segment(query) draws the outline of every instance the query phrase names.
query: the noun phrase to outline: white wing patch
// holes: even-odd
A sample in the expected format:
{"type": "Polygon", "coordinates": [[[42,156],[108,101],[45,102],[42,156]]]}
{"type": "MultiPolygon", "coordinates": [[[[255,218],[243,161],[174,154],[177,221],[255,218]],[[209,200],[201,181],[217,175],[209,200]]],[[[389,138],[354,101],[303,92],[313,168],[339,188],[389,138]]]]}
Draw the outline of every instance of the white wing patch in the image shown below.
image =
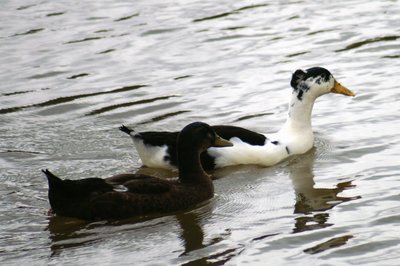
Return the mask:
{"type": "Polygon", "coordinates": [[[134,142],[135,146],[143,165],[154,168],[165,168],[174,170],[175,168],[168,163],[164,158],[168,156],[167,151],[168,147],[166,145],[160,146],[155,146],[145,145],[141,139],[134,139],[134,142]]]}

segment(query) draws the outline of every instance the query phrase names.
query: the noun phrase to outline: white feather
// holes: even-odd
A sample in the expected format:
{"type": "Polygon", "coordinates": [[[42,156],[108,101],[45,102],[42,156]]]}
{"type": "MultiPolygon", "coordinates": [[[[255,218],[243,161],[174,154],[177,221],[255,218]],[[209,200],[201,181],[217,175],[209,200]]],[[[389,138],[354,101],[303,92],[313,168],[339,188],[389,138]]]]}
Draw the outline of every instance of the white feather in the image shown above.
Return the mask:
{"type": "Polygon", "coordinates": [[[267,143],[262,146],[257,146],[246,143],[235,137],[229,140],[235,145],[231,147],[217,148],[209,148],[208,152],[211,156],[215,157],[215,163],[217,168],[222,167],[239,164],[256,164],[260,165],[269,166],[277,163],[284,158],[287,153],[284,146],[280,145],[275,145],[268,141],[267,143]]]}
{"type": "Polygon", "coordinates": [[[168,155],[167,152],[168,147],[165,145],[161,146],[157,146],[145,145],[142,139],[132,137],[133,140],[137,151],[142,162],[142,164],[148,167],[157,168],[161,168],[174,170],[175,168],[168,163],[164,158],[168,155]]]}

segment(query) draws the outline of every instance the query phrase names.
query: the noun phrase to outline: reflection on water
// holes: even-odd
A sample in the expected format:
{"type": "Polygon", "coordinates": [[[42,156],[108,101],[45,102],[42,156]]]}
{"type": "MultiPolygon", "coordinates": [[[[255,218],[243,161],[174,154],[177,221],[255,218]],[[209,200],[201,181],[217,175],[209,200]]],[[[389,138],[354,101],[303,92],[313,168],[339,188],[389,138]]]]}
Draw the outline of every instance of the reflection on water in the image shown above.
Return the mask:
{"type": "MultiPolygon", "coordinates": [[[[51,256],[60,255],[63,250],[68,248],[81,246],[81,245],[95,241],[90,239],[85,240],[83,235],[76,232],[85,229],[88,224],[88,222],[81,220],[67,217],[53,216],[49,217],[49,221],[48,225],[47,230],[49,230],[51,243],[50,247],[51,249],[51,256]]],[[[85,234],[88,236],[91,234],[85,234]]]]}
{"type": "Polygon", "coordinates": [[[182,241],[184,248],[184,252],[180,256],[185,255],[194,250],[200,249],[200,248],[204,247],[203,243],[204,237],[204,233],[202,227],[199,225],[198,216],[195,212],[188,212],[190,213],[179,214],[175,216],[181,228],[181,235],[180,237],[182,241]]]}
{"type": "Polygon", "coordinates": [[[296,217],[293,232],[296,233],[308,230],[313,230],[327,227],[333,225],[328,222],[330,213],[324,212],[343,202],[344,202],[360,198],[359,196],[347,197],[343,197],[338,195],[345,190],[355,187],[351,181],[340,182],[333,188],[316,188],[314,179],[313,168],[316,155],[316,150],[314,147],[312,150],[297,160],[290,162],[288,166],[289,170],[289,175],[292,181],[293,188],[296,195],[296,202],[294,208],[294,213],[306,214],[301,217],[296,217]]]}
{"type": "Polygon", "coordinates": [[[353,236],[351,235],[346,235],[344,236],[333,238],[323,243],[319,244],[315,246],[304,250],[304,252],[311,254],[314,254],[322,252],[329,249],[341,246],[346,244],[349,239],[353,238],[353,236]]]}
{"type": "MultiPolygon", "coordinates": [[[[51,248],[53,255],[58,255],[67,248],[76,247],[98,240],[102,237],[99,233],[106,228],[108,234],[113,233],[117,233],[128,230],[141,231],[146,236],[146,228],[151,227],[157,224],[163,224],[162,217],[173,217],[176,219],[173,223],[179,226],[179,232],[178,236],[182,241],[182,245],[184,249],[180,256],[186,255],[192,251],[203,247],[204,234],[201,224],[201,217],[198,210],[186,212],[177,212],[176,214],[160,215],[157,214],[153,215],[139,216],[121,220],[101,221],[92,222],[69,217],[57,216],[53,214],[48,218],[48,225],[46,229],[50,232],[49,236],[52,243],[51,248]]],[[[196,207],[201,209],[203,216],[211,210],[208,206],[204,206],[204,203],[196,207]]],[[[165,175],[172,176],[173,173],[161,168],[158,174],[160,177],[165,175]]],[[[215,239],[211,241],[211,244],[219,240],[215,239]]],[[[154,174],[154,169],[147,168],[154,174]]],[[[143,167],[141,173],[146,172],[143,167]]]]}

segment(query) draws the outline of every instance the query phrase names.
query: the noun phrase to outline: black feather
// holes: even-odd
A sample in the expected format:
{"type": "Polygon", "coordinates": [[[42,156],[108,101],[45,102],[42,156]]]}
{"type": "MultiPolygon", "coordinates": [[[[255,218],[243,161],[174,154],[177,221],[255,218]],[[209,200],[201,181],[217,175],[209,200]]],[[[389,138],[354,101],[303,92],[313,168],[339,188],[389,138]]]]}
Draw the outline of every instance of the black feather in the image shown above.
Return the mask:
{"type": "Polygon", "coordinates": [[[122,125],[119,127],[119,131],[120,130],[125,133],[129,135],[131,134],[131,132],[135,131],[131,129],[130,128],[125,126],[126,125],[122,125]]]}

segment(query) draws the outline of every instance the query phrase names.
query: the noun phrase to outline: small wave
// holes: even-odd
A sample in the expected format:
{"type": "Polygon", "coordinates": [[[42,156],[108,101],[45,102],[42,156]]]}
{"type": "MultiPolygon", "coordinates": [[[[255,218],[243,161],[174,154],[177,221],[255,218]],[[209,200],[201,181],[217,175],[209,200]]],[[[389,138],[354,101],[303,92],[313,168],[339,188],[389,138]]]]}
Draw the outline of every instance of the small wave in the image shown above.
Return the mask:
{"type": "Polygon", "coordinates": [[[109,49],[105,50],[97,53],[100,54],[104,54],[109,53],[115,51],[115,49],[109,49]]]}
{"type": "Polygon", "coordinates": [[[0,151],[0,153],[16,153],[31,154],[45,154],[42,152],[33,151],[17,150],[6,150],[4,151],[0,151]]]}
{"type": "Polygon", "coordinates": [[[141,36],[145,36],[159,34],[167,33],[176,31],[181,29],[183,28],[168,28],[166,29],[156,29],[147,31],[142,33],[141,36]]]}
{"type": "Polygon", "coordinates": [[[217,19],[221,18],[237,13],[233,11],[234,12],[227,12],[219,14],[212,16],[210,16],[198,19],[194,19],[193,22],[201,22],[203,21],[217,19]]]}
{"type": "Polygon", "coordinates": [[[69,79],[74,79],[90,75],[91,74],[86,73],[83,73],[79,74],[73,75],[69,77],[66,78],[69,79]]]}
{"type": "Polygon", "coordinates": [[[381,57],[384,58],[395,59],[400,58],[400,53],[399,55],[395,55],[385,56],[381,57]]]}
{"type": "Polygon", "coordinates": [[[267,4],[261,4],[259,5],[251,5],[242,7],[229,12],[226,12],[215,15],[197,19],[194,19],[193,22],[200,22],[204,21],[217,19],[229,16],[235,14],[236,14],[242,11],[257,8],[267,6],[267,4]]]}
{"type": "Polygon", "coordinates": [[[131,19],[131,18],[139,16],[140,13],[136,13],[134,14],[122,17],[118,19],[113,20],[116,22],[118,22],[131,19]]]}
{"type": "Polygon", "coordinates": [[[154,122],[159,121],[166,119],[170,117],[176,116],[180,114],[189,112],[191,111],[185,110],[181,111],[178,111],[165,114],[158,116],[155,117],[150,119],[150,120],[139,123],[137,124],[146,124],[154,122]]]}
{"type": "Polygon", "coordinates": [[[65,14],[65,12],[52,12],[54,13],[50,13],[46,15],[47,17],[58,16],[65,14]]]}
{"type": "Polygon", "coordinates": [[[19,91],[7,93],[0,94],[3,96],[10,96],[19,94],[23,94],[27,93],[34,92],[33,90],[30,90],[26,91],[19,91]]]}
{"type": "Polygon", "coordinates": [[[20,11],[23,10],[36,6],[36,4],[30,4],[32,5],[27,5],[18,7],[16,10],[20,11]]]}
{"type": "Polygon", "coordinates": [[[35,29],[32,29],[22,33],[18,33],[11,36],[13,37],[16,36],[20,36],[34,34],[40,32],[44,30],[44,28],[39,28],[35,29]]]}
{"type": "Polygon", "coordinates": [[[175,77],[174,80],[177,80],[184,79],[192,77],[192,75],[185,75],[183,76],[175,77]]]}
{"type": "Polygon", "coordinates": [[[379,42],[392,41],[397,40],[400,36],[396,35],[391,35],[393,36],[386,36],[373,38],[367,39],[363,41],[356,42],[345,47],[345,48],[337,50],[334,52],[339,52],[351,50],[361,47],[368,44],[379,42]]]}
{"type": "Polygon", "coordinates": [[[289,58],[298,56],[309,53],[308,51],[303,51],[305,52],[300,52],[287,55],[285,56],[289,58]]]}
{"type": "Polygon", "coordinates": [[[108,91],[97,92],[85,94],[61,97],[40,103],[22,106],[0,109],[0,114],[10,113],[20,111],[29,108],[36,107],[40,107],[51,106],[69,102],[73,101],[77,99],[90,97],[100,95],[117,93],[124,92],[132,90],[135,90],[147,86],[145,85],[133,85],[131,86],[127,86],[108,91]]]}
{"type": "Polygon", "coordinates": [[[174,97],[178,97],[174,95],[170,96],[166,96],[148,99],[141,100],[132,102],[128,102],[114,105],[108,106],[98,109],[94,110],[87,114],[88,115],[95,115],[111,111],[117,109],[131,106],[149,103],[157,101],[162,100],[168,99],[174,97]]]}
{"type": "Polygon", "coordinates": [[[209,42],[222,41],[236,39],[253,38],[262,37],[266,37],[269,35],[267,34],[256,34],[250,35],[239,34],[235,35],[225,36],[222,37],[212,38],[204,40],[204,42],[209,42]]]}
{"type": "Polygon", "coordinates": [[[59,75],[65,73],[64,71],[52,71],[48,72],[45,72],[47,73],[33,75],[27,78],[30,79],[39,79],[51,77],[59,75]]]}
{"type": "Polygon", "coordinates": [[[71,44],[84,42],[89,41],[98,40],[104,38],[102,37],[89,37],[85,38],[77,40],[69,41],[63,44],[71,44]]]}
{"type": "Polygon", "coordinates": [[[236,122],[244,120],[252,119],[253,118],[265,116],[271,115],[274,113],[268,112],[267,113],[263,113],[251,115],[247,115],[247,116],[240,117],[234,121],[236,122]]]}

